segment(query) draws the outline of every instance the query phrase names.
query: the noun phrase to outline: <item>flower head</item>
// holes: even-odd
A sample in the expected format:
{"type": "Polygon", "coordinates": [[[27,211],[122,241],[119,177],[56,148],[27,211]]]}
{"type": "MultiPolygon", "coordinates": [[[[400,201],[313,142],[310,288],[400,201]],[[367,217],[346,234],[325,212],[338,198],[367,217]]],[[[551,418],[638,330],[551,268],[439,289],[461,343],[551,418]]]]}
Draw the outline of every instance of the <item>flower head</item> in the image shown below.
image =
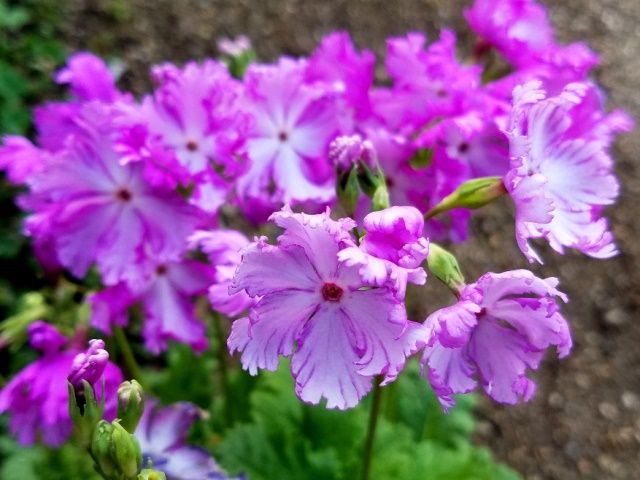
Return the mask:
{"type": "Polygon", "coordinates": [[[316,404],[324,397],[327,401],[327,408],[348,408],[354,406],[370,390],[374,375],[384,375],[386,383],[394,380],[404,365],[406,356],[418,347],[417,325],[407,320],[403,303],[386,287],[372,287],[362,280],[356,268],[339,263],[338,254],[343,248],[356,246],[349,232],[356,224],[350,219],[332,220],[327,213],[315,215],[297,214],[286,208],[271,217],[284,230],[276,246],[269,245],[263,236],[245,250],[230,290],[231,294],[245,289],[250,297],[261,297],[248,316],[235,321],[227,344],[231,351],[240,350],[243,367],[253,374],[259,369],[276,370],[280,355],[291,356],[291,368],[295,381],[296,394],[304,401],[316,404]]]}
{"type": "Polygon", "coordinates": [[[535,383],[526,376],[528,370],[538,368],[547,347],[556,346],[561,358],[569,353],[572,344],[567,322],[561,314],[555,296],[567,301],[566,296],[556,288],[558,282],[556,278],[540,279],[527,270],[516,270],[498,274],[488,273],[479,278],[477,282],[467,285],[461,290],[458,303],[437,311],[429,316],[425,323],[428,339],[422,360],[423,368],[427,370],[430,382],[444,407],[449,409],[454,403],[453,394],[470,392],[476,388],[478,379],[487,394],[498,402],[513,404],[531,399],[535,391],[535,383]]]}
{"type": "Polygon", "coordinates": [[[154,468],[163,471],[170,480],[225,480],[229,478],[220,468],[211,456],[203,449],[188,445],[186,439],[189,427],[201,416],[199,410],[193,405],[186,402],[182,402],[164,407],[159,406],[155,400],[146,398],[145,409],[135,432],[135,436],[139,443],[142,454],[142,464],[146,465],[150,460],[154,468]]]}
{"type": "Polygon", "coordinates": [[[529,238],[545,238],[554,250],[562,254],[565,247],[574,248],[594,258],[608,258],[617,253],[607,221],[601,214],[603,207],[613,203],[619,192],[618,181],[614,174],[608,149],[616,133],[630,129],[633,122],[621,111],[604,114],[598,93],[588,84],[576,83],[567,85],[560,95],[548,98],[540,86],[540,82],[531,82],[514,89],[514,104],[509,131],[511,168],[505,179],[505,185],[516,206],[516,235],[519,246],[530,261],[542,261],[528,243],[529,238]]]}
{"type": "MultiPolygon", "coordinates": [[[[38,320],[30,326],[28,332],[32,346],[44,352],[42,357],[24,368],[0,391],[0,413],[8,412],[11,416],[9,425],[12,433],[21,444],[27,445],[39,440],[50,446],[59,446],[67,440],[72,430],[72,423],[69,416],[67,378],[72,370],[76,356],[83,355],[76,346],[71,345],[64,349],[65,339],[54,327],[38,320]]],[[[114,419],[116,412],[116,391],[123,377],[118,367],[110,362],[103,366],[103,373],[98,374],[98,370],[91,369],[90,379],[96,378],[96,393],[98,398],[105,398],[105,418],[114,419]],[[104,374],[105,393],[102,390],[102,383],[97,381],[104,374]]]]}

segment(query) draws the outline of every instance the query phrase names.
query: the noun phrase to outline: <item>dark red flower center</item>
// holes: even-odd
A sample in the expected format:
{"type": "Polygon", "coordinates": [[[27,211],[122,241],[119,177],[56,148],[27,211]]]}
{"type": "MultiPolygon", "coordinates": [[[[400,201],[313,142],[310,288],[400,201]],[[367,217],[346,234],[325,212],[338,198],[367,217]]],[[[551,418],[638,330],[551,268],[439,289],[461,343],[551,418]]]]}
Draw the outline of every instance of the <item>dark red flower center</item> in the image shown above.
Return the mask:
{"type": "Polygon", "coordinates": [[[198,150],[198,144],[197,142],[193,140],[189,140],[186,144],[186,149],[192,152],[194,152],[198,150]]]}
{"type": "Polygon", "coordinates": [[[127,202],[131,200],[132,196],[130,191],[125,188],[120,188],[116,193],[116,197],[120,200],[124,202],[127,202]]]}
{"type": "Polygon", "coordinates": [[[327,282],[323,285],[322,290],[322,294],[324,299],[328,301],[334,302],[338,302],[342,298],[343,294],[343,289],[334,283],[327,282]]]}
{"type": "Polygon", "coordinates": [[[280,131],[278,135],[278,137],[281,142],[285,142],[288,140],[288,136],[287,132],[284,131],[280,131]]]}
{"type": "Polygon", "coordinates": [[[458,151],[460,154],[464,154],[468,152],[470,147],[470,145],[466,142],[462,142],[458,147],[458,151]]]}
{"type": "Polygon", "coordinates": [[[157,266],[156,271],[157,275],[163,275],[167,273],[167,266],[162,264],[157,266]]]}

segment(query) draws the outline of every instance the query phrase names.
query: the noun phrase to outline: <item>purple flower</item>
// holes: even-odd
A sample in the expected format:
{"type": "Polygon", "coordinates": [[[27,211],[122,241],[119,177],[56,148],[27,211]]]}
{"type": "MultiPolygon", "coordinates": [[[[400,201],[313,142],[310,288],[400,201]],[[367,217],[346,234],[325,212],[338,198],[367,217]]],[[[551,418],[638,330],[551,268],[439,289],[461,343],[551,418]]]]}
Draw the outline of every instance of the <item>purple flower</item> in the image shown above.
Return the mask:
{"type": "Polygon", "coordinates": [[[344,32],[334,32],[324,37],[310,58],[306,77],[310,81],[320,81],[332,84],[335,90],[343,95],[348,106],[355,114],[355,118],[364,119],[372,112],[369,97],[369,92],[374,80],[375,57],[372,51],[366,50],[358,53],[348,33],[344,32]]]}
{"type": "Polygon", "coordinates": [[[554,42],[553,31],[545,7],[533,0],[476,0],[472,6],[463,12],[472,30],[479,34],[488,45],[496,48],[512,63],[517,66],[522,66],[544,50],[554,42]]]}
{"type": "Polygon", "coordinates": [[[528,243],[529,238],[545,238],[554,250],[562,254],[565,247],[575,248],[594,258],[609,258],[617,253],[607,221],[602,215],[603,208],[615,201],[620,187],[612,169],[613,160],[607,151],[616,133],[630,130],[633,122],[620,110],[605,115],[602,107],[600,95],[591,85],[578,83],[570,84],[557,96],[548,98],[540,87],[540,82],[531,82],[514,89],[514,104],[509,132],[511,169],[505,178],[505,185],[516,206],[516,237],[521,250],[530,261],[542,261],[528,243]]]}
{"type": "MultiPolygon", "coordinates": [[[[28,332],[32,346],[42,351],[42,357],[21,370],[0,392],[0,413],[8,412],[11,416],[9,425],[11,431],[22,445],[33,444],[37,439],[50,446],[59,446],[67,440],[72,430],[72,423],[69,416],[67,378],[72,368],[76,355],[80,354],[79,349],[73,345],[63,350],[66,339],[54,327],[38,320],[29,327],[28,332]]],[[[104,368],[105,388],[106,393],[105,418],[110,420],[116,417],[116,394],[118,386],[122,381],[122,375],[118,367],[109,362],[104,368]]],[[[99,398],[103,397],[102,384],[96,379],[96,393],[99,398]]]]}
{"type": "Polygon", "coordinates": [[[142,332],[146,348],[155,354],[166,350],[168,341],[172,340],[187,344],[197,351],[203,351],[207,345],[205,324],[196,317],[196,307],[192,300],[194,296],[205,293],[213,281],[213,271],[205,264],[191,260],[184,260],[177,262],[160,262],[152,266],[139,284],[134,287],[130,287],[122,283],[107,288],[91,296],[89,301],[92,308],[91,325],[109,334],[112,325],[125,326],[128,322],[128,308],[139,301],[142,305],[144,316],[142,332]]]}
{"type": "Polygon", "coordinates": [[[359,162],[363,162],[370,170],[374,171],[377,166],[377,157],[376,152],[371,141],[362,138],[359,134],[355,134],[348,136],[344,135],[336,138],[331,143],[329,147],[329,158],[334,166],[344,171],[348,171],[359,162]]]}
{"type": "Polygon", "coordinates": [[[392,88],[377,88],[372,91],[371,96],[376,116],[384,120],[385,125],[393,131],[399,131],[403,133],[408,129],[412,130],[419,129],[435,118],[461,112],[466,101],[480,85],[480,68],[476,66],[467,67],[460,64],[456,58],[456,39],[454,33],[448,30],[443,30],[439,40],[433,43],[425,50],[426,37],[420,33],[410,33],[404,37],[392,38],[387,41],[386,68],[394,83],[392,88]]]}
{"type": "Polygon", "coordinates": [[[343,248],[355,246],[349,230],[356,226],[351,219],[332,220],[327,213],[315,215],[297,214],[286,208],[273,214],[272,219],[284,230],[276,246],[269,245],[263,236],[245,250],[230,290],[232,294],[244,289],[252,297],[261,297],[248,316],[235,321],[228,342],[229,349],[241,351],[242,366],[254,376],[258,369],[276,370],[280,355],[291,356],[291,367],[297,395],[305,402],[316,404],[324,397],[327,401],[326,407],[344,409],[354,406],[370,390],[374,375],[384,375],[384,384],[393,381],[404,366],[405,358],[419,347],[418,325],[407,320],[404,305],[388,288],[372,288],[361,279],[357,269],[338,262],[338,254],[343,248]]]}
{"type": "Polygon", "coordinates": [[[146,262],[152,257],[157,261],[173,258],[182,252],[188,235],[194,230],[199,218],[196,211],[190,207],[174,192],[153,188],[144,182],[140,165],[122,166],[113,148],[113,141],[116,130],[111,123],[110,108],[97,104],[87,104],[76,119],[79,129],[67,147],[53,155],[45,166],[27,180],[31,191],[23,202],[24,207],[34,212],[26,221],[27,231],[37,239],[51,240],[60,263],[81,278],[95,261],[105,284],[112,285],[124,281],[134,284],[140,280],[146,262]]]}
{"type": "Polygon", "coordinates": [[[153,468],[164,472],[169,480],[225,480],[229,478],[220,468],[213,458],[203,449],[189,445],[186,439],[189,428],[200,416],[199,410],[193,405],[186,402],[182,402],[161,408],[154,399],[146,398],[145,403],[145,409],[135,432],[135,436],[139,443],[142,454],[143,466],[151,460],[153,468]]]}
{"type": "Polygon", "coordinates": [[[117,149],[127,153],[127,161],[141,161],[146,163],[151,182],[158,182],[158,177],[166,176],[178,183],[193,181],[196,189],[193,197],[196,204],[207,211],[214,212],[223,203],[230,188],[228,180],[241,173],[248,117],[239,110],[240,83],[230,77],[226,67],[221,63],[209,60],[199,64],[190,61],[182,70],[171,64],[164,64],[153,68],[152,73],[158,86],[154,94],[144,98],[139,108],[125,108],[122,123],[129,124],[132,131],[122,137],[117,149]]]}
{"type": "Polygon", "coordinates": [[[423,285],[426,281],[426,273],[421,265],[428,254],[428,240],[422,236],[424,227],[423,213],[411,206],[395,206],[368,214],[364,219],[363,223],[366,233],[359,246],[346,247],[338,253],[339,261],[350,267],[356,267],[364,283],[380,287],[387,286],[395,293],[399,301],[403,301],[407,282],[423,285]]]}
{"type": "Polygon", "coordinates": [[[307,62],[283,58],[275,65],[250,65],[244,78],[246,92],[243,108],[255,118],[246,143],[250,165],[248,170],[238,181],[237,189],[241,198],[258,198],[277,203],[313,201],[321,204],[334,197],[333,170],[328,160],[326,150],[337,129],[335,95],[325,85],[317,83],[312,84],[305,81],[307,62]]]}
{"type": "Polygon", "coordinates": [[[68,376],[68,380],[73,386],[76,391],[82,391],[84,387],[82,382],[85,381],[93,386],[102,375],[108,363],[109,355],[105,348],[105,344],[103,340],[97,339],[89,340],[89,348],[84,352],[77,354],[73,360],[71,370],[68,376]]]}
{"type": "Polygon", "coordinates": [[[244,290],[230,295],[229,289],[237,267],[241,261],[241,251],[248,246],[249,241],[242,233],[232,230],[221,230],[207,231],[201,230],[194,233],[189,240],[191,247],[199,247],[207,256],[214,269],[214,277],[213,284],[209,287],[208,294],[209,301],[213,309],[227,316],[234,317],[245,311],[254,304],[255,300],[248,296],[244,290]]]}
{"type": "Polygon", "coordinates": [[[424,324],[428,339],[422,360],[423,369],[428,369],[429,380],[445,410],[454,405],[453,394],[470,392],[476,388],[478,378],[487,394],[498,402],[511,404],[530,400],[535,392],[535,383],[526,376],[528,369],[537,369],[548,347],[556,345],[560,358],[567,356],[572,345],[568,324],[559,311],[556,295],[567,302],[567,297],[556,288],[558,281],[554,278],[540,279],[527,270],[516,270],[498,274],[488,273],[479,278],[477,282],[465,286],[460,293],[459,300],[455,305],[441,309],[430,315],[424,324]]]}
{"type": "Polygon", "coordinates": [[[55,80],[61,84],[69,84],[72,92],[76,98],[83,101],[96,100],[108,103],[116,101],[121,95],[115,85],[115,81],[112,74],[102,59],[88,52],[79,52],[70,56],[67,62],[67,66],[59,71],[55,76],[55,80]]]}
{"type": "Polygon", "coordinates": [[[27,139],[20,136],[8,135],[3,138],[3,144],[0,148],[0,171],[6,172],[7,178],[12,184],[17,185],[24,184],[29,177],[44,167],[46,153],[36,147],[27,139]]]}

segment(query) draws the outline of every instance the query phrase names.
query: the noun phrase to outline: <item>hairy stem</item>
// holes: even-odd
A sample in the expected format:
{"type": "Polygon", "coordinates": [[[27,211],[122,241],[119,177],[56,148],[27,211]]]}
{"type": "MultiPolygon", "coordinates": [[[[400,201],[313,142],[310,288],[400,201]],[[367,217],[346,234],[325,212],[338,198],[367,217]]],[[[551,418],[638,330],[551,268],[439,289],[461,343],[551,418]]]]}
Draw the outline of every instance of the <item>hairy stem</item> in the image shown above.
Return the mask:
{"type": "Polygon", "coordinates": [[[368,480],[369,477],[376,429],[380,412],[382,389],[380,385],[382,378],[378,375],[374,381],[374,385],[372,395],[372,401],[368,425],[363,453],[362,472],[361,480],[368,480]]]}
{"type": "Polygon", "coordinates": [[[114,337],[118,348],[122,355],[127,373],[136,380],[144,387],[141,371],[125,334],[121,327],[114,326],[113,331],[114,337]]]}

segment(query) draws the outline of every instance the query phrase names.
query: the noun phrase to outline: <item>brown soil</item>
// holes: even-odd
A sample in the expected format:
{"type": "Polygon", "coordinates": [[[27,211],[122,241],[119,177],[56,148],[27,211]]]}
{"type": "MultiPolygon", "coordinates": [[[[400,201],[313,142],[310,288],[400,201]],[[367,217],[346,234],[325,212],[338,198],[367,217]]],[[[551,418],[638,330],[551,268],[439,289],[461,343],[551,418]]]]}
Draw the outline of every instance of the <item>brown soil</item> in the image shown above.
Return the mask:
{"type": "MultiPolygon", "coordinates": [[[[640,136],[636,132],[621,139],[616,149],[617,169],[623,183],[622,200],[608,211],[623,254],[611,261],[595,261],[573,253],[561,257],[545,250],[546,266],[534,269],[543,276],[558,276],[573,301],[563,310],[572,323],[575,343],[573,354],[561,363],[550,357],[536,376],[539,385],[537,396],[530,404],[504,408],[483,399],[479,408],[480,422],[476,440],[491,447],[498,457],[522,473],[528,479],[596,479],[640,479],[640,324],[636,324],[640,301],[640,276],[636,270],[640,256],[639,223],[636,216],[640,193],[638,167],[640,136]]],[[[360,46],[370,46],[381,55],[386,36],[422,29],[434,39],[437,28],[448,27],[458,30],[463,47],[471,41],[461,15],[462,6],[468,3],[455,0],[346,0],[323,1],[227,0],[118,0],[72,1],[67,27],[69,42],[76,48],[89,48],[101,54],[115,55],[125,61],[124,83],[138,93],[148,87],[147,69],[151,64],[167,60],[177,62],[216,54],[215,41],[219,36],[249,35],[261,59],[273,59],[281,53],[300,55],[310,52],[324,33],[337,29],[348,29],[360,46]]],[[[610,107],[626,107],[636,118],[640,118],[640,95],[637,80],[640,75],[640,2],[636,0],[558,0],[548,4],[561,41],[567,42],[585,39],[603,58],[596,77],[610,95],[610,107]]],[[[456,250],[470,279],[487,270],[499,271],[527,266],[514,241],[511,213],[506,202],[489,207],[474,222],[475,239],[456,250]]],[[[442,292],[432,286],[433,306],[442,305],[442,292]]]]}

